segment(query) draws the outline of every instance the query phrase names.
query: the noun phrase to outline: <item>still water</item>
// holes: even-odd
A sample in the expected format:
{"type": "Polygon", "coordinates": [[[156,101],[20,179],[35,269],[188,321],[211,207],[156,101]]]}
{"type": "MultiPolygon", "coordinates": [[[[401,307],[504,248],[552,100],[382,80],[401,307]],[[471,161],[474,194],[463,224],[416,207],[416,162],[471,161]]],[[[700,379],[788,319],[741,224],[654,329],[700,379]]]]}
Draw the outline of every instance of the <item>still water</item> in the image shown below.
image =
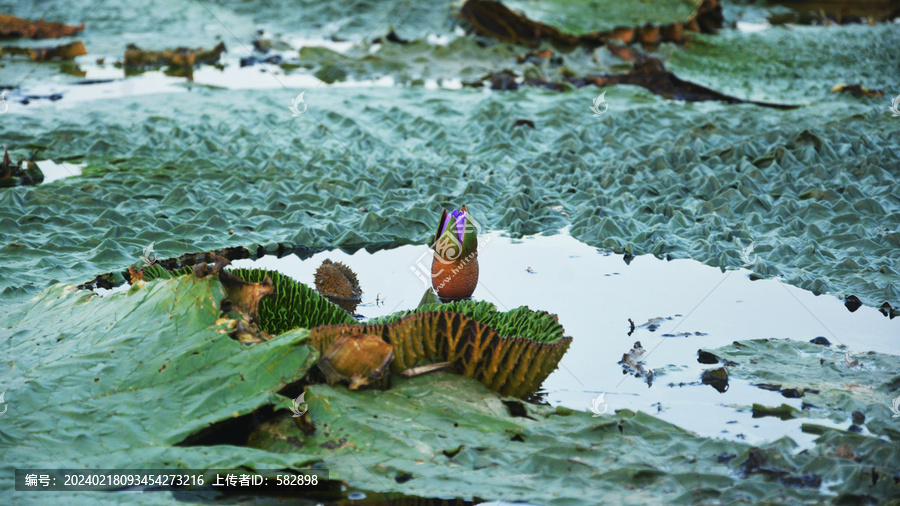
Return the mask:
{"type": "MultiPolygon", "coordinates": [[[[556,314],[573,342],[556,371],[542,385],[541,398],[548,403],[586,411],[598,395],[603,394],[610,413],[623,408],[645,411],[701,435],[734,439],[755,444],[788,436],[807,448],[817,436],[800,432],[802,422],[845,428],[852,422],[836,424],[828,420],[804,418],[784,421],[771,417],[753,419],[749,408],[754,402],[775,407],[785,403],[799,409],[802,399],[790,399],[734,378],[723,393],[699,382],[702,370],[713,367],[697,363],[697,352],[748,339],[781,338],[808,341],[820,335],[851,353],[871,351],[900,355],[900,320],[889,320],[874,308],[863,306],[852,314],[835,295],[816,295],[774,279],[751,281],[748,269],[723,271],[692,260],[660,260],[650,255],[635,257],[627,264],[621,256],[601,251],[562,233],[513,239],[496,232],[482,236],[479,252],[480,280],[473,298],[490,301],[503,311],[524,305],[556,314]],[[651,386],[633,375],[625,375],[619,362],[637,340],[645,348],[644,366],[658,372],[651,386]],[[629,318],[636,324],[632,333],[629,318]]],[[[234,262],[232,266],[274,269],[312,286],[315,270],[325,258],[346,263],[357,273],[364,295],[357,312],[368,319],[416,306],[429,283],[431,252],[426,246],[405,246],[371,253],[362,249],[352,254],[337,250],[318,252],[305,260],[293,255],[281,258],[272,256],[234,262]]]]}

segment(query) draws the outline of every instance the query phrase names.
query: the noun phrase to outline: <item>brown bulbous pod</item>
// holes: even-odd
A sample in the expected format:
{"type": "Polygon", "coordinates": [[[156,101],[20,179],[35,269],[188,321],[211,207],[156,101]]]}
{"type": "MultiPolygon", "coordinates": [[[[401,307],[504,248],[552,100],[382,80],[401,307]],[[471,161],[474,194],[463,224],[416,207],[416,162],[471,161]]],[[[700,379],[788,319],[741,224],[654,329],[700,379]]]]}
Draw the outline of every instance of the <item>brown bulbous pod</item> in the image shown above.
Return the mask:
{"type": "Polygon", "coordinates": [[[479,272],[477,248],[477,225],[467,211],[466,206],[462,206],[460,210],[455,210],[448,214],[445,209],[442,213],[433,245],[434,253],[432,268],[432,285],[438,296],[444,299],[459,299],[471,297],[478,283],[479,272]]]}

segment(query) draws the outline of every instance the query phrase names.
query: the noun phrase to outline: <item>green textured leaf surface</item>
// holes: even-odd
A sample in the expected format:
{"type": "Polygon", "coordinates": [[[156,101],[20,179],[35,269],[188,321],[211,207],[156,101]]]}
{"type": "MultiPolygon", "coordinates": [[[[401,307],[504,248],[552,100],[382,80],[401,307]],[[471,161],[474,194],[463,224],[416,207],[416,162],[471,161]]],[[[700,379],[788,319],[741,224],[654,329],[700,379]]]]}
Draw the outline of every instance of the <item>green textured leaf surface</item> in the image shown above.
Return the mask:
{"type": "MultiPolygon", "coordinates": [[[[813,105],[824,102],[832,105],[832,114],[836,117],[844,116],[840,103],[845,101],[878,104],[881,112],[890,118],[888,107],[892,99],[900,90],[895,90],[900,71],[895,67],[883,66],[877,62],[897,61],[900,56],[900,30],[892,24],[878,24],[873,26],[850,25],[822,27],[802,26],[777,26],[758,33],[742,33],[736,30],[724,30],[716,35],[694,34],[682,51],[673,51],[667,63],[668,68],[683,78],[731,95],[752,100],[813,105]],[[839,83],[862,84],[865,88],[885,90],[885,97],[873,99],[841,97],[831,91],[839,83]],[[860,65],[864,60],[871,65],[860,65]]],[[[840,146],[825,141],[817,149],[840,150],[840,146]]]]}
{"type": "Polygon", "coordinates": [[[351,315],[319,294],[312,288],[278,272],[259,269],[231,269],[231,273],[247,282],[256,283],[264,281],[267,276],[273,280],[275,294],[265,298],[260,302],[259,313],[260,324],[268,331],[276,334],[299,328],[308,329],[323,325],[343,323],[358,323],[351,315]]]}
{"type": "Polygon", "coordinates": [[[793,455],[791,440],[774,442],[760,449],[771,468],[784,471],[785,481],[774,480],[763,472],[740,476],[751,445],[699,437],[646,414],[627,411],[596,418],[585,412],[558,411],[552,407],[524,404],[526,417],[513,417],[504,401],[518,401],[499,397],[474,380],[450,374],[437,373],[408,380],[396,377],[391,390],[352,392],[343,387],[311,386],[305,396],[317,431],[306,437],[288,414],[262,425],[251,438],[251,446],[284,453],[314,455],[337,477],[350,479],[356,487],[431,496],[465,496],[508,501],[522,500],[538,504],[582,504],[586,502],[673,503],[756,501],[784,502],[824,501],[834,496],[822,489],[786,485],[792,479],[814,474],[826,480],[839,478],[845,481],[832,489],[848,497],[886,497],[900,492],[900,487],[887,474],[900,463],[900,446],[853,434],[826,436],[813,455],[793,455]],[[837,444],[852,444],[863,463],[831,456],[837,444]],[[874,465],[883,476],[874,487],[867,480],[874,465]]]}
{"type": "Polygon", "coordinates": [[[284,456],[235,446],[183,447],[175,445],[217,422],[248,414],[265,404],[284,405],[287,401],[274,393],[285,385],[302,377],[318,357],[305,343],[306,331],[289,332],[248,348],[231,339],[215,322],[224,293],[217,278],[198,279],[191,275],[173,279],[135,285],[129,291],[101,298],[65,285],[53,286],[0,319],[0,340],[6,350],[0,384],[4,385],[8,410],[0,420],[0,451],[3,455],[0,489],[11,489],[14,468],[231,468],[239,466],[285,468],[308,465],[309,459],[302,456],[284,456]]]}
{"type": "Polygon", "coordinates": [[[900,235],[887,225],[900,219],[900,205],[893,195],[900,163],[892,143],[900,124],[865,100],[825,94],[823,102],[797,111],[762,112],[756,107],[715,104],[672,105],[642,90],[621,86],[615,91],[618,111],[608,122],[573,127],[571,118],[590,115],[591,89],[564,95],[535,91],[517,94],[372,88],[364,96],[350,89],[320,89],[316,117],[341,136],[336,138],[313,122],[297,122],[277,135],[267,135],[285,109],[282,91],[198,91],[167,97],[167,103],[193,113],[177,119],[157,116],[158,97],[148,96],[93,103],[88,118],[67,109],[51,116],[18,116],[0,126],[10,145],[46,145],[49,156],[79,156],[91,163],[83,175],[46,185],[0,192],[2,233],[0,283],[3,299],[22,300],[53,281],[79,283],[132,264],[151,241],[163,256],[235,246],[276,248],[279,243],[352,248],[428,241],[437,209],[449,207],[465,192],[472,208],[482,210],[486,226],[524,235],[571,225],[571,235],[591,245],[614,250],[692,258],[721,267],[741,266],[736,238],[746,245],[753,239],[760,261],[753,269],[763,277],[784,274],[789,282],[817,292],[854,293],[869,305],[899,304],[896,265],[900,235]],[[240,113],[247,121],[209,125],[202,111],[219,109],[224,104],[254,103],[240,113]],[[502,118],[534,116],[541,131],[523,130],[502,118]],[[61,132],[75,132],[82,141],[74,144],[61,132]],[[448,187],[438,182],[457,181],[462,169],[466,179],[448,187]],[[568,218],[550,208],[564,204],[568,218]],[[123,107],[131,112],[127,121],[118,112],[123,107]],[[368,126],[385,123],[390,129],[368,126]]]}
{"type": "Polygon", "coordinates": [[[664,25],[688,20],[696,11],[699,2],[695,0],[639,0],[626,2],[613,0],[503,0],[502,3],[514,11],[523,13],[528,19],[555,27],[566,33],[578,36],[590,33],[608,31],[618,27],[639,27],[647,24],[664,25]]]}
{"type": "Polygon", "coordinates": [[[738,364],[727,368],[731,377],[749,380],[754,384],[779,385],[783,390],[794,389],[803,392],[804,409],[792,411],[797,416],[831,419],[838,422],[849,420],[852,412],[859,410],[866,415],[865,427],[874,434],[900,442],[900,419],[893,418],[889,407],[893,399],[900,395],[900,357],[875,352],[853,353],[848,363],[846,359],[849,350],[845,347],[819,345],[785,339],[763,339],[739,342],[709,351],[724,359],[738,364]]]}

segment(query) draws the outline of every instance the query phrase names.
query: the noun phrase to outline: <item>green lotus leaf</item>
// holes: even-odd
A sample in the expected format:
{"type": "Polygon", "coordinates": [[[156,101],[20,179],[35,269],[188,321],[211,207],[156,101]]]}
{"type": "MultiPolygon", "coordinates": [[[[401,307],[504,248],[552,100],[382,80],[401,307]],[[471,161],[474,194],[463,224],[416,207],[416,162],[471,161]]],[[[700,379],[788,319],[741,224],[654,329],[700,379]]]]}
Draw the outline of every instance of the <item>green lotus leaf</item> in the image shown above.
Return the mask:
{"type": "MultiPolygon", "coordinates": [[[[282,455],[236,446],[189,447],[179,444],[209,430],[214,424],[249,414],[266,405],[287,406],[289,401],[275,392],[303,377],[319,356],[307,343],[308,333],[302,330],[281,334],[266,342],[247,347],[230,338],[218,320],[225,291],[217,278],[186,275],[171,279],[137,283],[127,291],[103,297],[59,283],[0,317],[0,338],[6,350],[5,365],[0,371],[8,411],[0,418],[0,488],[6,491],[5,503],[24,504],[47,492],[11,493],[14,468],[84,468],[157,469],[236,467],[291,469],[310,465],[311,459],[302,455],[282,455]]],[[[66,504],[97,503],[96,493],[66,494],[66,504]]],[[[152,501],[161,502],[172,496],[162,491],[152,501]]]]}

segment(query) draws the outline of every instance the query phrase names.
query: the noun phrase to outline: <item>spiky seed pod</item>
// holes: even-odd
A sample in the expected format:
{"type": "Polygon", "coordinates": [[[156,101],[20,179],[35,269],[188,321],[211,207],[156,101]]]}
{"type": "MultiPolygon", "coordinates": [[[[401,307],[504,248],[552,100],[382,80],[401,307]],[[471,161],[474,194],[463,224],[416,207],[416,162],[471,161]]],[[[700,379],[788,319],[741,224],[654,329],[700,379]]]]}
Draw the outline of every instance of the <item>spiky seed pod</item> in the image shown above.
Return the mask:
{"type": "Polygon", "coordinates": [[[347,299],[359,299],[362,294],[356,275],[349,267],[340,262],[333,262],[329,259],[325,259],[317,270],[315,276],[315,285],[318,292],[330,298],[347,299]]]}

